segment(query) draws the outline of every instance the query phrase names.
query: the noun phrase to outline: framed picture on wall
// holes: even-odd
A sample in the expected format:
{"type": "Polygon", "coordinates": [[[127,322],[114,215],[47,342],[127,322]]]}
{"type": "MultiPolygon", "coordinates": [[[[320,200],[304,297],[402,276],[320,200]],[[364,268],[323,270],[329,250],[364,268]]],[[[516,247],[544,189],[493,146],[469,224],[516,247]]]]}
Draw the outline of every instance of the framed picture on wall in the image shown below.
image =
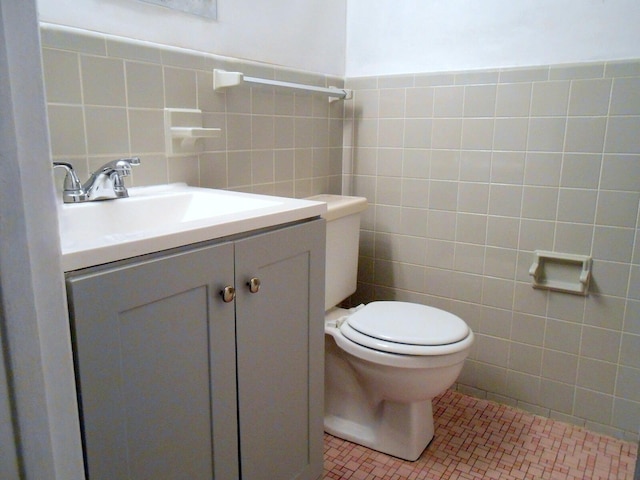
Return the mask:
{"type": "Polygon", "coordinates": [[[144,2],[162,6],[187,13],[212,19],[217,19],[217,0],[138,0],[144,2]]]}

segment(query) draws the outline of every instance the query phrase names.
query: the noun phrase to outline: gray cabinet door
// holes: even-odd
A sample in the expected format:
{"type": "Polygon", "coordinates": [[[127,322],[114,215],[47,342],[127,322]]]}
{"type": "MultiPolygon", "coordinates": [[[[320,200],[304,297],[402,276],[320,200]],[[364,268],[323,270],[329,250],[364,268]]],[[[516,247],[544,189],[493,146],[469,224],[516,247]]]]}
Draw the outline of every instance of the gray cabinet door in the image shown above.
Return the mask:
{"type": "Polygon", "coordinates": [[[323,219],[255,236],[236,243],[236,312],[241,478],[245,480],[272,479],[314,479],[322,476],[323,434],[323,345],[325,225],[323,219]],[[260,291],[251,293],[247,284],[253,277],[260,280],[260,291]]]}
{"type": "Polygon", "coordinates": [[[93,273],[69,277],[68,282],[87,470],[89,480],[154,479],[238,479],[238,462],[234,303],[222,303],[219,293],[225,285],[234,285],[233,244],[225,243],[93,273]]]}

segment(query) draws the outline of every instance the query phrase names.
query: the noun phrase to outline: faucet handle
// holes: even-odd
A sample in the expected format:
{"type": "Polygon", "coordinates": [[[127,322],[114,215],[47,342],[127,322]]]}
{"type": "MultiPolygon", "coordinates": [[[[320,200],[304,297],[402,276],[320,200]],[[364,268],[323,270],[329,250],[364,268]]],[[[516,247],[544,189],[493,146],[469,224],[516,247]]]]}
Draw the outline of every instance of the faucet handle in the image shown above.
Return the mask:
{"type": "Polygon", "coordinates": [[[87,196],[79,179],[72,165],[66,162],[53,162],[54,169],[55,167],[63,168],[66,172],[63,185],[63,199],[64,203],[74,203],[86,200],[87,196]]]}
{"type": "Polygon", "coordinates": [[[131,166],[140,165],[140,157],[131,157],[129,158],[122,158],[111,162],[113,169],[117,171],[120,176],[127,176],[131,174],[131,166]]]}

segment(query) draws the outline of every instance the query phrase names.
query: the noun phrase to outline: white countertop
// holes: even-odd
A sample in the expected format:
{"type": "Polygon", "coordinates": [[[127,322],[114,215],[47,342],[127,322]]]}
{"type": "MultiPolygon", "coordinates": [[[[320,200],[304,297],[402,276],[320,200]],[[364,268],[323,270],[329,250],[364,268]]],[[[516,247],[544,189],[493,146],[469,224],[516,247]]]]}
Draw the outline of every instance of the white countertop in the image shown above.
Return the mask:
{"type": "Polygon", "coordinates": [[[325,203],[306,200],[193,187],[182,184],[171,184],[158,186],[129,188],[129,198],[76,204],[60,204],[58,211],[63,271],[66,272],[204,241],[242,233],[323,215],[327,208],[325,203]]]}

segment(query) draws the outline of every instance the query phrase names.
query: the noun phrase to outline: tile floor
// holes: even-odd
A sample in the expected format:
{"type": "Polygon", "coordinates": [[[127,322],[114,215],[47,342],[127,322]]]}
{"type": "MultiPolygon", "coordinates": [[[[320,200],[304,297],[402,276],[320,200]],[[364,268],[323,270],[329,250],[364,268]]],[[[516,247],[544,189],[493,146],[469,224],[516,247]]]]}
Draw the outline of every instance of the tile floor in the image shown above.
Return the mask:
{"type": "Polygon", "coordinates": [[[416,462],[407,462],[325,434],[324,479],[381,479],[388,480],[459,479],[490,479],[494,480],[553,479],[581,480],[588,479],[633,479],[638,444],[622,441],[577,427],[485,400],[473,398],[453,391],[449,391],[434,400],[435,436],[431,444],[416,462]]]}

